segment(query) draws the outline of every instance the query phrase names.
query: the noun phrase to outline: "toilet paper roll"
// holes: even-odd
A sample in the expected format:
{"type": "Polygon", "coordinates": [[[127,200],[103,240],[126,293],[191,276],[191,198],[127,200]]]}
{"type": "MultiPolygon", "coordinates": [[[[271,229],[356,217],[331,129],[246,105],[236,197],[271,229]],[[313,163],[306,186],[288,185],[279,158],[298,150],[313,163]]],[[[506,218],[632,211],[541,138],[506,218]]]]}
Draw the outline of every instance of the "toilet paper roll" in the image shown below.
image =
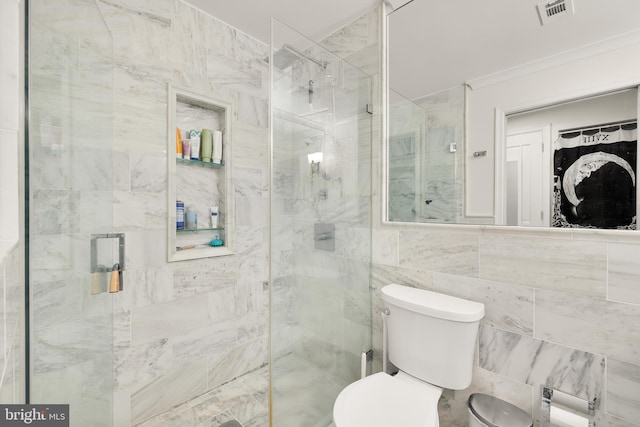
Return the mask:
{"type": "Polygon", "coordinates": [[[555,406],[550,406],[550,423],[555,426],[560,427],[589,427],[589,419],[583,416],[575,414],[569,411],[555,406]]]}
{"type": "Polygon", "coordinates": [[[213,145],[212,162],[220,164],[222,163],[222,131],[214,131],[213,136],[213,145]]]}

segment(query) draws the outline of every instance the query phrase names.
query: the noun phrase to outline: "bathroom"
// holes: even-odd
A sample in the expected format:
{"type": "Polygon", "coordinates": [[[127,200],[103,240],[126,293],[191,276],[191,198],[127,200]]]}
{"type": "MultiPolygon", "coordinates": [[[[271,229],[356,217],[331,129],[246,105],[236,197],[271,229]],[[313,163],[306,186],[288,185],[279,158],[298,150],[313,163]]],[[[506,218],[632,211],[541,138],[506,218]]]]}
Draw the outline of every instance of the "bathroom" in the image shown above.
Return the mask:
{"type": "MultiPolygon", "coordinates": [[[[322,39],[310,56],[329,63],[324,72],[310,63],[298,77],[305,85],[283,87],[281,105],[294,107],[310,97],[308,79],[326,82],[313,90],[314,109],[325,119],[322,104],[330,91],[344,97],[358,89],[359,103],[373,105],[373,114],[352,112],[346,97],[338,102],[341,121],[327,124],[351,136],[338,150],[345,163],[332,174],[311,165],[293,162],[293,145],[300,136],[309,147],[327,141],[325,130],[300,132],[282,115],[270,114],[269,45],[182,1],[80,0],[70,2],[1,0],[2,25],[0,127],[2,142],[0,244],[3,298],[3,369],[0,403],[24,403],[28,391],[31,403],[70,403],[72,426],[219,425],[235,419],[243,426],[327,426],[331,421],[331,406],[341,388],[360,377],[360,352],[373,348],[369,372],[380,371],[382,345],[381,288],[388,283],[400,283],[485,303],[471,387],[461,391],[445,390],[439,404],[440,426],[467,426],[467,398],[478,391],[509,401],[533,416],[536,426],[545,425],[540,393],[543,385],[586,399],[596,399],[597,426],[640,426],[640,359],[638,355],[640,304],[635,287],[640,275],[640,241],[633,232],[574,232],[468,225],[393,224],[383,219],[383,77],[385,5],[346,20],[343,28],[322,39]],[[168,262],[167,84],[234,103],[232,147],[226,209],[234,229],[233,255],[168,262]],[[100,232],[126,235],[122,293],[91,295],[89,237],[100,232]],[[334,251],[314,250],[314,223],[336,223],[334,251]],[[32,39],[28,83],[21,74],[24,28],[20,23],[28,4],[32,39]],[[282,146],[270,145],[270,133],[283,132],[282,146]],[[30,91],[29,117],[23,114],[25,84],[30,91]],[[25,120],[29,129],[29,155],[25,157],[25,120]],[[29,295],[30,316],[24,317],[24,294],[29,295]],[[332,87],[330,75],[350,82],[332,87]]],[[[283,23],[274,25],[278,48],[301,38],[283,23]]],[[[638,43],[619,47],[617,51],[636,69],[638,43]]],[[[480,100],[490,96],[490,84],[474,93],[480,100]]],[[[472,141],[474,151],[486,150],[486,141],[472,141]]],[[[632,78],[615,73],[610,86],[632,78]]],[[[575,93],[593,84],[576,81],[575,93]]],[[[472,199],[483,192],[474,186],[469,193],[472,199]]],[[[600,51],[593,61],[609,59],[600,51]]]]}

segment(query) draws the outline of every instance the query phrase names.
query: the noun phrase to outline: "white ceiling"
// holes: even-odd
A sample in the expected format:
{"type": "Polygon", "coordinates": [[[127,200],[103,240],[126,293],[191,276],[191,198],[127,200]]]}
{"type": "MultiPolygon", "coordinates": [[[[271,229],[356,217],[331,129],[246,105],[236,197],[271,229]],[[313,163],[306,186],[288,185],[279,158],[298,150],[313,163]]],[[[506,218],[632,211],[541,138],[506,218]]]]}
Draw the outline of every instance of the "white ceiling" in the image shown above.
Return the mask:
{"type": "Polygon", "coordinates": [[[381,3],[381,0],[184,0],[187,2],[250,35],[268,44],[270,37],[270,19],[273,17],[315,41],[320,40],[338,29],[355,20],[381,3]]]}
{"type": "MultiPolygon", "coordinates": [[[[584,46],[632,32],[640,33],[640,0],[574,0],[575,14],[542,26],[535,7],[539,0],[414,0],[389,15],[389,63],[391,88],[409,98],[415,99],[461,83],[584,46]]],[[[268,43],[271,16],[301,32],[314,40],[319,40],[379,5],[381,0],[188,0],[186,1],[248,34],[268,43]]]]}

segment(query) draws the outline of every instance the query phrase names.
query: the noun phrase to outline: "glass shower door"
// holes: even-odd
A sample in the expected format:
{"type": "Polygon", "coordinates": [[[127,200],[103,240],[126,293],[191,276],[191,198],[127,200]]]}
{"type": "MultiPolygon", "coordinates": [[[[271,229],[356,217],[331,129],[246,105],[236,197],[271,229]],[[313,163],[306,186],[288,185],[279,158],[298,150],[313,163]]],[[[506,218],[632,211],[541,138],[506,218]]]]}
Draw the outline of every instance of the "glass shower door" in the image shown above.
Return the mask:
{"type": "MultiPolygon", "coordinates": [[[[30,293],[29,388],[31,403],[70,404],[70,426],[112,427],[113,367],[112,295],[106,292],[109,273],[91,273],[91,235],[110,233],[113,226],[113,173],[112,152],[113,130],[113,49],[111,35],[94,0],[30,0],[29,5],[29,145],[27,178],[29,185],[29,212],[28,235],[29,240],[28,279],[30,293]]],[[[109,243],[104,242],[102,263],[110,269],[111,257],[109,243]]]]}
{"type": "Polygon", "coordinates": [[[271,166],[271,362],[272,427],[326,427],[331,422],[333,404],[341,389],[361,376],[361,354],[371,348],[371,308],[370,285],[371,237],[371,141],[372,119],[366,108],[372,96],[371,77],[279,22],[273,20],[271,52],[272,151],[271,166]]]}

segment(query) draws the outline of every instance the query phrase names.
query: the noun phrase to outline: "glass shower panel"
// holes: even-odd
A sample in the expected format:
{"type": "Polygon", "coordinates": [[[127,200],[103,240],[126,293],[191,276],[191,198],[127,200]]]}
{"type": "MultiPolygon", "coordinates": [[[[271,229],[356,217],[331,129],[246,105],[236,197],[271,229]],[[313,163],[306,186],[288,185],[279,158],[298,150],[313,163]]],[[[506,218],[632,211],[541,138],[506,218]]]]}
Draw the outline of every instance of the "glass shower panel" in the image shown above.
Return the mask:
{"type": "MultiPolygon", "coordinates": [[[[112,155],[113,125],[113,49],[111,36],[95,0],[30,0],[29,5],[29,170],[29,210],[30,362],[30,402],[35,403],[59,403],[70,404],[70,426],[112,427],[113,369],[112,295],[106,292],[109,273],[91,273],[91,236],[112,231],[112,204],[113,170],[112,155]]],[[[110,269],[117,258],[116,245],[105,243],[97,261],[110,269]]]]}
{"type": "Polygon", "coordinates": [[[372,119],[366,108],[372,94],[370,77],[281,23],[273,21],[270,63],[272,69],[271,252],[271,365],[272,423],[273,427],[326,426],[331,422],[333,404],[339,392],[347,385],[360,377],[361,355],[371,348],[371,308],[370,285],[371,237],[371,163],[372,119]]]}

